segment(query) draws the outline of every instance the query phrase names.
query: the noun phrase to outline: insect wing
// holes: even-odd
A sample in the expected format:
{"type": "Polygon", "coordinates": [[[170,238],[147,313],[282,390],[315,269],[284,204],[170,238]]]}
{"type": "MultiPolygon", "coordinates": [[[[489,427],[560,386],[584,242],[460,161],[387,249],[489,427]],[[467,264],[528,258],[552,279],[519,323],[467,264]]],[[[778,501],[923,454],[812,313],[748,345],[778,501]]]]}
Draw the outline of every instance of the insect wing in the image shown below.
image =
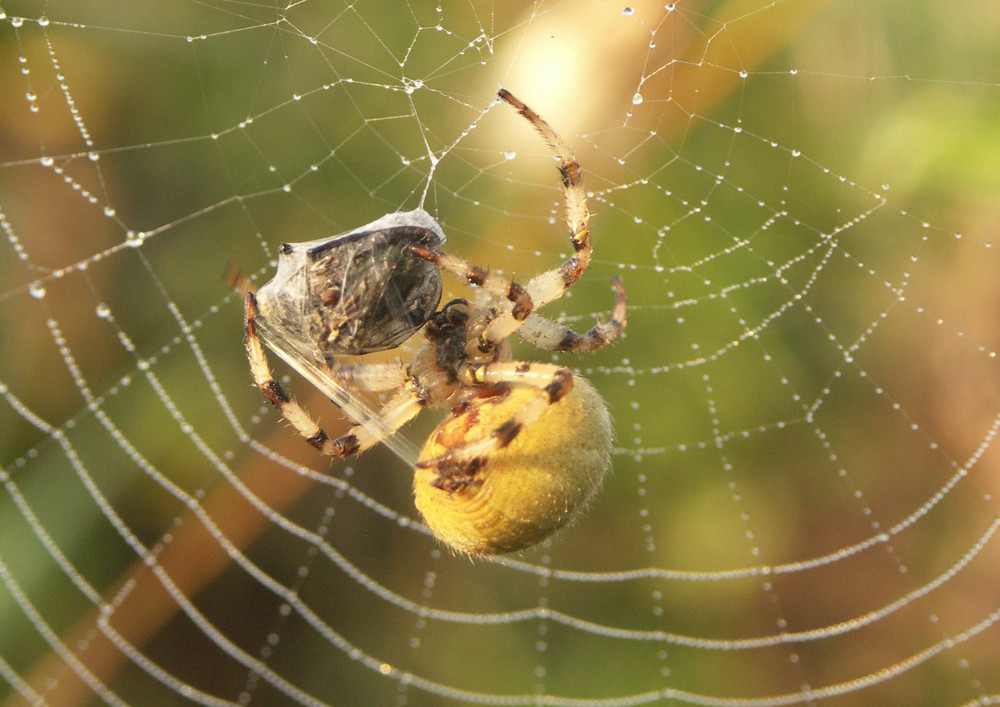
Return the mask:
{"type": "Polygon", "coordinates": [[[441,247],[438,233],[421,226],[409,224],[373,230],[361,230],[331,240],[307,251],[307,276],[310,310],[316,314],[309,318],[311,337],[320,342],[327,355],[362,354],[395,348],[415,333],[435,311],[440,301],[442,285],[440,272],[436,265],[417,256],[412,250],[413,245],[433,249],[441,247]]]}
{"type": "Polygon", "coordinates": [[[441,275],[437,266],[413,253],[413,245],[438,251],[445,240],[443,232],[431,215],[419,210],[390,214],[357,229],[330,238],[281,245],[276,275],[256,292],[260,316],[281,337],[297,337],[299,346],[310,349],[316,347],[330,364],[336,356],[365,354],[397,347],[416,332],[436,310],[442,291],[441,275]]]}
{"type": "MultiPolygon", "coordinates": [[[[446,238],[440,226],[426,211],[416,210],[389,214],[361,227],[336,236],[306,242],[281,244],[276,275],[255,293],[258,307],[257,331],[268,348],[333,401],[354,422],[362,426],[410,466],[418,457],[418,446],[388,426],[367,396],[352,385],[349,376],[337,374],[340,357],[372,353],[400,346],[421,327],[437,308],[442,291],[440,268],[412,252],[413,245],[439,251],[446,238]]],[[[240,277],[229,277],[235,287],[240,277]]]]}
{"type": "Polygon", "coordinates": [[[350,420],[362,426],[408,465],[412,467],[418,458],[419,448],[401,432],[392,430],[384,424],[378,411],[368,403],[364,397],[350,387],[346,380],[337,378],[333,368],[318,363],[314,353],[296,350],[292,340],[282,336],[262,323],[257,331],[268,348],[300,375],[322,392],[345,413],[350,420]]]}

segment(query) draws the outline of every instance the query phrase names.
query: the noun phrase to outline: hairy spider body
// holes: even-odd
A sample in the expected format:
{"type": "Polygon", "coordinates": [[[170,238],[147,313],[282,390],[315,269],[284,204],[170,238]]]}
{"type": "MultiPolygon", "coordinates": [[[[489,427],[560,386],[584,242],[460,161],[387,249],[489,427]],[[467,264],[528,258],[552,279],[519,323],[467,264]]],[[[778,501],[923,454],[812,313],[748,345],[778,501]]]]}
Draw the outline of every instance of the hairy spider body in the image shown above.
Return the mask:
{"type": "Polygon", "coordinates": [[[626,325],[626,294],[620,279],[614,278],[615,300],[612,318],[581,335],[535,313],[540,307],[558,298],[581,277],[591,259],[589,216],[578,163],[552,128],[521,101],[502,89],[498,96],[516,108],[536,128],[559,159],[573,255],[560,266],[519,285],[440,250],[445,238],[438,224],[422,210],[390,215],[337,239],[281,246],[277,276],[257,293],[247,292],[245,299],[246,348],[255,384],[307,441],[325,454],[346,458],[385,440],[427,406],[448,406],[452,413],[434,430],[417,461],[414,483],[417,507],[436,536],[456,550],[473,554],[507,553],[533,545],[560,528],[593,496],[610,467],[611,423],[605,403],[589,383],[558,365],[512,361],[508,338],[514,333],[543,350],[590,352],[616,340],[626,325]],[[380,394],[384,400],[378,413],[368,414],[347,396],[331,396],[355,418],[355,427],[337,439],[331,439],[272,378],[261,339],[285,360],[308,370],[325,391],[351,388],[380,394]],[[409,362],[340,364],[338,354],[367,353],[398,346],[419,329],[424,339],[409,362]],[[474,299],[454,299],[435,312],[440,296],[440,269],[453,273],[477,289],[474,299]]]}
{"type": "MultiPolygon", "coordinates": [[[[574,375],[572,387],[559,402],[548,406],[540,418],[514,435],[507,445],[488,457],[472,478],[477,482],[442,494],[441,477],[428,467],[417,465],[414,483],[415,504],[436,536],[453,548],[472,555],[505,553],[531,546],[563,527],[594,496],[611,464],[612,428],[609,414],[599,394],[587,380],[574,375]]],[[[455,407],[431,435],[420,454],[421,461],[443,456],[471,441],[477,441],[515,416],[519,409],[531,404],[538,391],[528,387],[488,388],[464,405],[455,407]]]]}

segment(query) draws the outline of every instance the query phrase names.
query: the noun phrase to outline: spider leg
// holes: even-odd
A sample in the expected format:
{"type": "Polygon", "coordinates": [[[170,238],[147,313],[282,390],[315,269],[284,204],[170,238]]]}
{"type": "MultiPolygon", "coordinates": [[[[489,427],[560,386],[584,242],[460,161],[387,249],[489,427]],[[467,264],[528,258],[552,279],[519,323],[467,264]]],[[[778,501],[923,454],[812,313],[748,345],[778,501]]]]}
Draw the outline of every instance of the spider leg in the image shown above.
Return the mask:
{"type": "Polygon", "coordinates": [[[414,417],[427,405],[427,401],[418,395],[414,390],[408,386],[386,401],[375,418],[378,423],[376,427],[358,423],[346,433],[332,442],[340,449],[346,450],[340,457],[362,452],[382,441],[386,435],[393,433],[414,417]]]}
{"type": "MultiPolygon", "coordinates": [[[[245,299],[245,346],[254,382],[264,395],[307,442],[324,454],[331,456],[346,457],[365,450],[375,444],[387,433],[396,430],[420,411],[425,403],[413,390],[405,389],[385,403],[378,418],[380,428],[376,431],[358,424],[342,437],[331,439],[294,399],[288,395],[274,378],[267,361],[266,354],[257,330],[258,307],[254,293],[247,293],[245,299]]],[[[393,378],[385,375],[386,371],[372,371],[372,376],[366,383],[376,390],[393,378]]]]}
{"type": "Polygon", "coordinates": [[[474,475],[485,464],[492,453],[509,445],[523,428],[538,420],[551,404],[556,403],[573,388],[573,375],[568,369],[551,364],[516,362],[472,365],[466,370],[477,384],[525,386],[536,390],[538,394],[516,413],[483,438],[460,446],[443,455],[417,463],[420,467],[434,469],[440,477],[435,485],[447,491],[453,491],[478,482],[474,475]]]}
{"type": "Polygon", "coordinates": [[[559,159],[559,169],[565,193],[566,207],[566,220],[575,254],[558,268],[534,279],[539,280],[547,275],[557,283],[561,284],[561,288],[547,287],[545,291],[558,290],[551,298],[542,300],[535,299],[535,305],[539,307],[557,297],[581,277],[591,261],[591,236],[589,226],[589,212],[582,182],[581,169],[572,152],[550,125],[528,106],[504,89],[500,89],[498,96],[513,107],[532,124],[559,159]]]}
{"type": "Polygon", "coordinates": [[[436,252],[414,245],[412,249],[419,257],[429,260],[444,269],[466,280],[472,285],[479,288],[496,297],[508,300],[512,304],[510,309],[491,312],[486,320],[479,342],[480,350],[485,351],[517,330],[534,309],[533,300],[525,288],[496,274],[485,271],[462,258],[451,254],[436,252]]]}
{"type": "Polygon", "coordinates": [[[463,258],[450,254],[432,251],[420,246],[410,246],[415,254],[464,279],[474,286],[480,288],[493,295],[507,299],[512,303],[512,313],[515,319],[522,320],[530,314],[533,308],[533,303],[525,288],[496,274],[488,272],[470,263],[463,258]]]}
{"type": "Polygon", "coordinates": [[[406,368],[398,363],[374,363],[367,362],[354,365],[340,365],[330,369],[336,379],[349,380],[353,386],[362,390],[373,392],[383,392],[400,388],[407,380],[406,368]]]}
{"type": "Polygon", "coordinates": [[[611,321],[600,323],[584,334],[580,334],[533,313],[518,329],[518,334],[525,340],[542,349],[580,353],[593,351],[611,343],[619,337],[626,325],[626,296],[622,280],[616,277],[613,281],[615,292],[615,304],[611,321]]]}

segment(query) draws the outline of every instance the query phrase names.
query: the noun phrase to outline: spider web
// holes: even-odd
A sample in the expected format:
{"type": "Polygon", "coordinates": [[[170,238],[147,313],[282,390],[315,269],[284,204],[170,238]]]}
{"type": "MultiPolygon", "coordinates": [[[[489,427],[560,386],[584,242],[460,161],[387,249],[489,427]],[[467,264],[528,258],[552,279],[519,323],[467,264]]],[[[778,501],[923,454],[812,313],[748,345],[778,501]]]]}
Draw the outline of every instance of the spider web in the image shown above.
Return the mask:
{"type": "MultiPolygon", "coordinates": [[[[1000,81],[996,9],[982,3],[765,1],[647,3],[569,2],[240,2],[220,0],[122,3],[0,0],[0,481],[0,704],[284,705],[403,704],[971,705],[1000,703],[1000,558],[998,484],[1000,261],[996,250],[1000,81]],[[541,546],[497,562],[454,557],[423,528],[412,505],[410,469],[382,447],[348,463],[317,457],[252,387],[241,343],[241,303],[220,278],[230,260],[261,283],[272,275],[277,245],[343,232],[392,211],[424,207],[443,224],[451,252],[521,280],[558,264],[569,251],[553,158],[525,121],[493,99],[501,85],[525,100],[563,134],[581,162],[593,217],[594,262],[582,281],[544,312],[581,331],[611,310],[610,278],[621,274],[630,297],[627,336],[612,348],[578,358],[516,347],[517,357],[569,364],[603,392],[616,420],[615,472],[583,519],[541,546]]],[[[322,396],[273,359],[277,374],[333,435],[348,426],[322,396]]],[[[428,412],[406,430],[417,444],[436,423],[428,412]]],[[[446,298],[467,292],[449,277],[446,298]]]]}

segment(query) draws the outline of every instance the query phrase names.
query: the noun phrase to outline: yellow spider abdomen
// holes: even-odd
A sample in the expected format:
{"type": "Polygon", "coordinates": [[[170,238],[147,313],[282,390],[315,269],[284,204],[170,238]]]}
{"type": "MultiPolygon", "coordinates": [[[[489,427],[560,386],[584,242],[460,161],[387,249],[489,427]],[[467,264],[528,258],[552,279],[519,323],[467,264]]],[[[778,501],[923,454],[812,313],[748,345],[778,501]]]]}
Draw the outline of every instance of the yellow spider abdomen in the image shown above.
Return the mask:
{"type": "MultiPolygon", "coordinates": [[[[602,397],[587,380],[575,375],[573,389],[563,398],[549,406],[538,420],[524,427],[509,445],[490,454],[475,475],[475,483],[450,492],[432,485],[439,477],[434,469],[417,467],[414,480],[415,504],[435,536],[457,551],[472,554],[501,554],[523,549],[542,541],[567,523],[583,508],[599,488],[611,465],[612,430],[610,416],[602,397]]],[[[526,387],[515,387],[501,395],[481,395],[457,412],[452,412],[433,432],[420,453],[420,461],[429,460],[490,434],[544,391],[526,387]]]]}

